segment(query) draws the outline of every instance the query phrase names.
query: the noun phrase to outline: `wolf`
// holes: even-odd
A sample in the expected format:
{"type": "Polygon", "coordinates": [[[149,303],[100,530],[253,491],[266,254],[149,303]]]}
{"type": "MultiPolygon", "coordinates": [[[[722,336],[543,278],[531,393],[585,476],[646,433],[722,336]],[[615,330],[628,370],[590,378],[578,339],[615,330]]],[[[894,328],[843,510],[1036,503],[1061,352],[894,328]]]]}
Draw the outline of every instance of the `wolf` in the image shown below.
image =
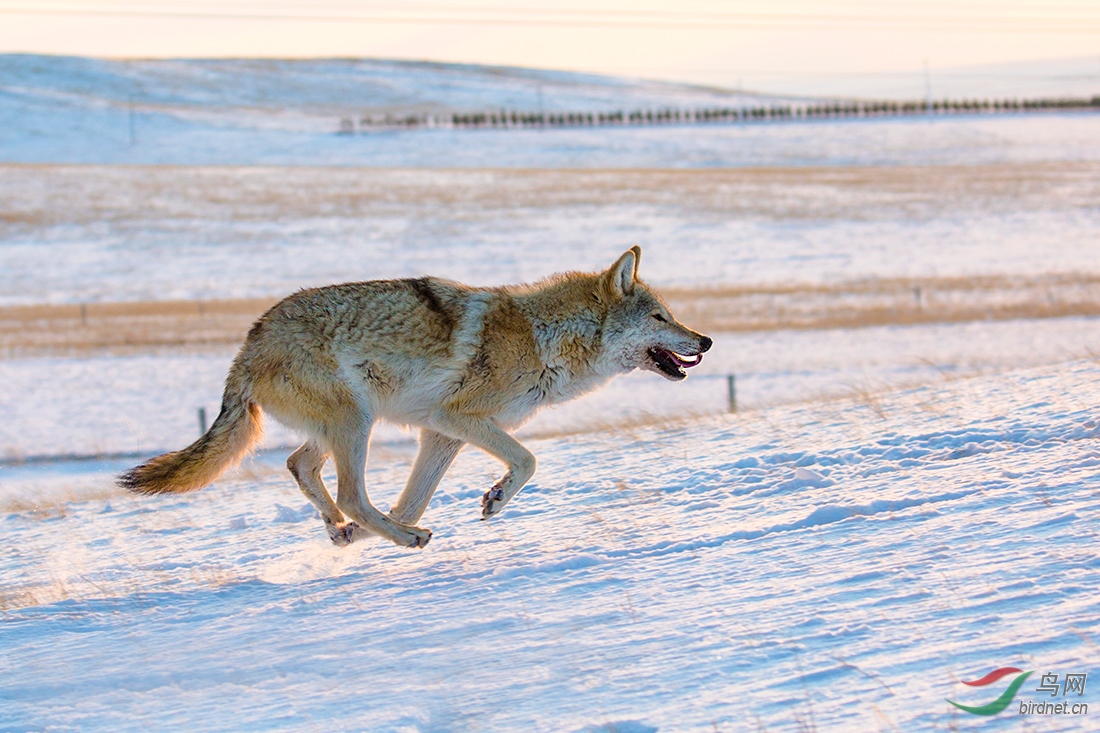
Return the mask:
{"type": "Polygon", "coordinates": [[[341,547],[364,535],[379,535],[403,547],[422,548],[431,540],[431,530],[417,526],[440,480],[462,448],[469,443],[503,462],[507,471],[481,498],[481,519],[496,516],[534,475],[537,459],[509,433],[542,408],[587,393],[619,375],[641,368],[679,382],[712,346],[712,339],[679,323],[661,298],[637,277],[642,250],[636,246],[622,254],[608,270],[597,273],[569,272],[527,285],[481,288],[433,277],[355,282],[299,291],[276,304],[255,322],[228,372],[219,415],[201,439],[181,450],[156,457],[118,476],[119,486],[141,494],[194,491],[211,483],[246,453],[260,437],[263,412],[306,436],[306,441],[286,462],[301,491],[319,511],[332,542],[341,547]],[[376,509],[368,498],[364,476],[372,427],[379,419],[419,428],[419,451],[406,485],[388,515],[376,509]],[[331,455],[338,473],[335,502],[321,479],[321,470],[331,455]]]}

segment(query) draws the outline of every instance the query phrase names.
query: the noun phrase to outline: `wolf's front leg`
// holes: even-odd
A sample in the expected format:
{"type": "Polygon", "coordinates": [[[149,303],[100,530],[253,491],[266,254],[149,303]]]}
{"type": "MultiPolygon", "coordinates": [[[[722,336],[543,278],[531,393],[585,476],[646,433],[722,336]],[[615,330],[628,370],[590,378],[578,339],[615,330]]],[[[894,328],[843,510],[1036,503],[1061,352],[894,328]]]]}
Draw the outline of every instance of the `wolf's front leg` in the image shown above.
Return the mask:
{"type": "Polygon", "coordinates": [[[534,456],[517,442],[513,441],[522,454],[517,454],[513,460],[506,460],[509,468],[502,478],[488,491],[482,497],[482,519],[484,520],[499,513],[510,500],[518,493],[534,474],[536,466],[536,460],[534,456]]]}
{"type": "Polygon", "coordinates": [[[483,494],[481,502],[482,510],[482,520],[488,519],[501,511],[505,505],[516,495],[533,473],[532,469],[526,479],[521,480],[517,478],[514,470],[509,470],[492,488],[483,494]]]}
{"type": "Polygon", "coordinates": [[[536,457],[491,420],[442,411],[433,419],[433,427],[444,434],[479,447],[505,463],[508,469],[504,476],[482,497],[482,519],[486,519],[500,512],[503,508],[522,488],[533,475],[536,468],[536,457]]]}
{"type": "Polygon", "coordinates": [[[405,487],[389,513],[390,518],[397,522],[408,525],[414,525],[419,521],[428,505],[442,477],[465,443],[427,428],[422,428],[420,438],[420,448],[412,471],[405,487]]]}

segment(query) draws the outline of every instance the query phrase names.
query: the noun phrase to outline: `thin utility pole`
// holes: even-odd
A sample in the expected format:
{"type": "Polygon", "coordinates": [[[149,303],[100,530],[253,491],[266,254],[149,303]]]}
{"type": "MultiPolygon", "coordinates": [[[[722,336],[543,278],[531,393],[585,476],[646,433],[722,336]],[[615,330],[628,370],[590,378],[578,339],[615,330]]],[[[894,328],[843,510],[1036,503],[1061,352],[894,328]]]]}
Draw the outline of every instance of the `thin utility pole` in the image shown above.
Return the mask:
{"type": "Polygon", "coordinates": [[[926,91],[926,114],[931,115],[932,113],[932,95],[928,62],[927,58],[924,61],[924,72],[926,91]]]}

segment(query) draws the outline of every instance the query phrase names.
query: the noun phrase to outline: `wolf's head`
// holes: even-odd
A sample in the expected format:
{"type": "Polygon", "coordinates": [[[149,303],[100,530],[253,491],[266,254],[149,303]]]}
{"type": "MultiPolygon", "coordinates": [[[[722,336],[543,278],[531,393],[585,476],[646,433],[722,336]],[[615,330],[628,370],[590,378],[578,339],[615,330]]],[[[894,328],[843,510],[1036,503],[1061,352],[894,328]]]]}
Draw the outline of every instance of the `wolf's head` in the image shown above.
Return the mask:
{"type": "Polygon", "coordinates": [[[626,252],[606,271],[599,276],[600,298],[608,304],[608,314],[604,324],[604,348],[607,355],[616,360],[624,372],[639,368],[655,372],[673,381],[679,381],[686,377],[685,369],[700,364],[702,353],[710,349],[713,340],[688,328],[677,321],[661,298],[637,278],[637,271],[641,254],[641,247],[635,246],[626,252]]]}

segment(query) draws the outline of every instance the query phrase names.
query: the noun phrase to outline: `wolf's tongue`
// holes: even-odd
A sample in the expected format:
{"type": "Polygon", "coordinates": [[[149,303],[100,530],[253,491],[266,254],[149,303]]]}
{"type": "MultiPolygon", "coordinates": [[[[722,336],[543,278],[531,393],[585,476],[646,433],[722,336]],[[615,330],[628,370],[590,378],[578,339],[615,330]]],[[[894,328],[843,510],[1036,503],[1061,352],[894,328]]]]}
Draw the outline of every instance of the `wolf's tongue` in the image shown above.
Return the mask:
{"type": "Polygon", "coordinates": [[[696,366],[702,361],[702,354],[697,355],[690,361],[682,358],[678,355],[672,354],[673,358],[677,364],[679,366],[683,368],[690,368],[696,366]]]}

